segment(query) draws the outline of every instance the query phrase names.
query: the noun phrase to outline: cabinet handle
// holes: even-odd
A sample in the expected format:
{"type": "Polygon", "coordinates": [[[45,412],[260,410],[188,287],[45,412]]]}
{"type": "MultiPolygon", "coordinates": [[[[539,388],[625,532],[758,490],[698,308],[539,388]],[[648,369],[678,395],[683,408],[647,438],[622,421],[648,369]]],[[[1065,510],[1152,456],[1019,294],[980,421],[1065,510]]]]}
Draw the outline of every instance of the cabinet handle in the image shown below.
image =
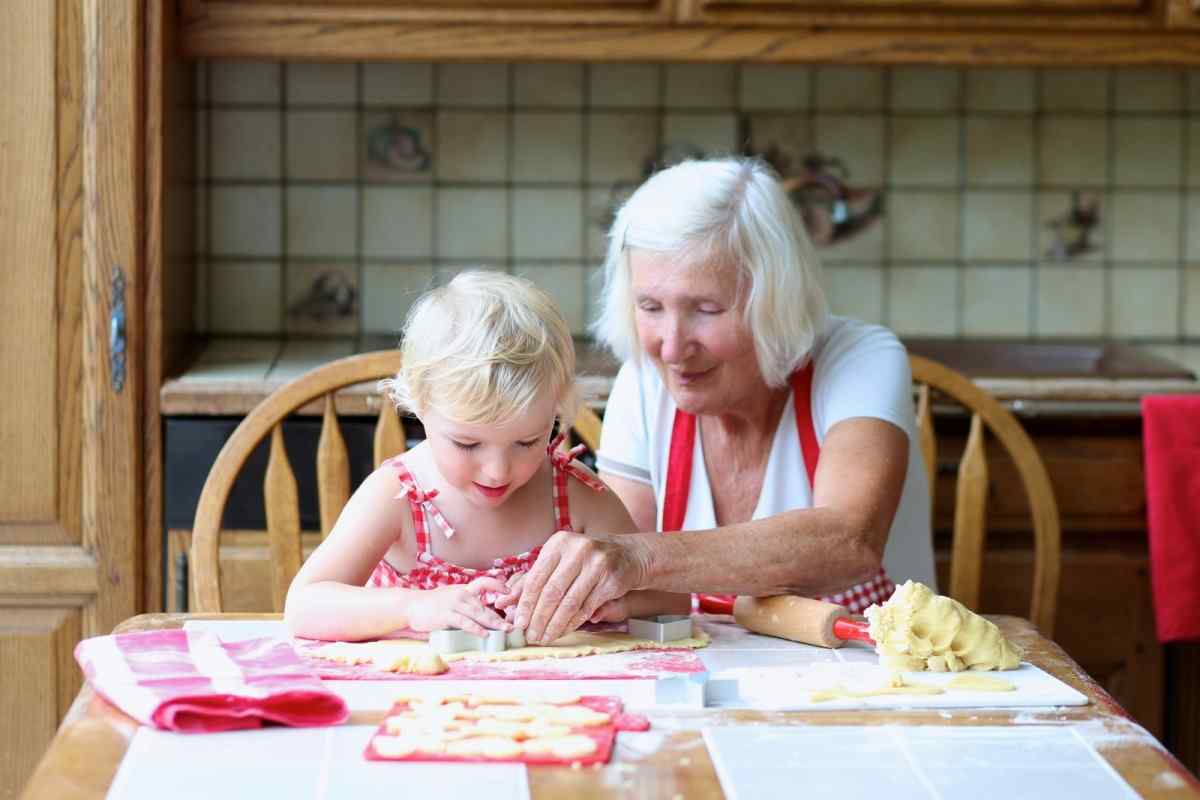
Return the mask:
{"type": "Polygon", "coordinates": [[[111,281],[111,305],[109,335],[110,383],[115,393],[121,393],[125,380],[126,354],[126,339],[125,330],[126,318],[125,295],[125,277],[119,265],[113,265],[111,281]]]}

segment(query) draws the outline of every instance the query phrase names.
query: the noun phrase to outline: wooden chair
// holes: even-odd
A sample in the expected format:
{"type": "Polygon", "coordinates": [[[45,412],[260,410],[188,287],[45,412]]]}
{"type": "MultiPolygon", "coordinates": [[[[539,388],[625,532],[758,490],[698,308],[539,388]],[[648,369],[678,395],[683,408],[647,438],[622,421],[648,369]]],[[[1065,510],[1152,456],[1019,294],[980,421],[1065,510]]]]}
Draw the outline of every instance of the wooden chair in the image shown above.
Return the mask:
{"type": "Polygon", "coordinates": [[[957,474],[949,595],[970,608],[979,610],[987,507],[988,475],[984,432],[990,430],[1014,462],[1030,505],[1034,537],[1034,577],[1029,617],[1047,638],[1053,637],[1060,568],[1060,523],[1057,505],[1046,469],[1033,443],[1013,414],[966,376],[939,363],[915,355],[910,357],[912,379],[917,388],[918,433],[931,493],[931,514],[937,469],[937,444],[932,422],[931,397],[934,392],[963,406],[971,415],[969,431],[957,474]]]}
{"type": "MultiPolygon", "coordinates": [[[[282,611],[288,586],[301,565],[300,513],[296,480],[284,446],[282,424],[287,417],[318,398],[323,403],[323,419],[316,457],[321,538],[327,536],[350,495],[350,476],[347,449],[337,421],[333,395],[346,387],[395,375],[400,365],[399,350],[367,352],[343,358],[310,371],[274,391],[245,417],[222,448],[207,477],[196,511],[189,564],[194,611],[215,612],[222,610],[219,564],[219,541],[223,512],[233,484],[252,452],[269,434],[271,442],[264,487],[274,611],[282,611]]],[[[374,440],[374,464],[405,451],[405,435],[399,416],[386,400],[381,405],[374,440]]]]}

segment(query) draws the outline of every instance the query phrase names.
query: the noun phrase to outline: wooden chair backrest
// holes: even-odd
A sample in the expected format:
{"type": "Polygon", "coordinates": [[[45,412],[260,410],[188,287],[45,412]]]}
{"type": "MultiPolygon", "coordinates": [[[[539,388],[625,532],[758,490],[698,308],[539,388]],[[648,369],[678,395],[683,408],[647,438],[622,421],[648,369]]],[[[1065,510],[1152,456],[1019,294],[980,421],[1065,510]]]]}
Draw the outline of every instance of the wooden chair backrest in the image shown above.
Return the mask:
{"type": "MultiPolygon", "coordinates": [[[[216,613],[222,610],[219,564],[219,540],[223,513],[233,484],[252,452],[269,434],[271,442],[264,487],[274,611],[282,611],[287,590],[301,563],[300,514],[296,480],[283,443],[282,422],[290,415],[315,400],[323,400],[323,418],[316,458],[321,537],[327,536],[350,495],[350,473],[347,449],[337,421],[334,394],[346,387],[395,375],[400,365],[399,350],[369,352],[343,358],[310,371],[272,392],[242,420],[217,456],[204,485],[195,516],[189,564],[195,611],[216,613]]],[[[374,465],[405,450],[405,433],[397,411],[387,400],[382,401],[374,438],[374,465]]]]}
{"type": "Polygon", "coordinates": [[[917,388],[917,429],[929,482],[932,506],[937,470],[937,447],[931,408],[931,396],[934,391],[962,405],[972,415],[964,452],[958,466],[949,595],[975,611],[980,608],[980,592],[986,533],[988,474],[985,446],[985,432],[990,430],[1015,464],[1030,505],[1034,538],[1034,575],[1029,617],[1047,638],[1053,637],[1060,569],[1060,522],[1056,502],[1046,469],[1034,445],[1014,415],[964,375],[932,360],[914,355],[909,357],[913,381],[917,388]]]}

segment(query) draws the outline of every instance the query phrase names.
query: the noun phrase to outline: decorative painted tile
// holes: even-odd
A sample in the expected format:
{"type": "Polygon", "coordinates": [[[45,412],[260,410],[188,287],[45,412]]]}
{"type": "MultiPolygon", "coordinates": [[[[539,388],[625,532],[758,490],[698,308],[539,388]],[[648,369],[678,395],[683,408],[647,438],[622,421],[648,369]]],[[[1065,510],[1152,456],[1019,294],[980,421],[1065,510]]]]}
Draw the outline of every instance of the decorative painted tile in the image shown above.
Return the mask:
{"type": "Polygon", "coordinates": [[[431,113],[419,111],[369,112],[363,115],[362,143],[359,148],[362,161],[360,169],[364,181],[375,183],[407,183],[432,181],[435,157],[433,135],[433,117],[431,113]]]}
{"type": "Polygon", "coordinates": [[[325,336],[353,334],[359,331],[360,293],[357,268],[354,264],[330,262],[291,262],[286,265],[286,310],[285,333],[325,336]]]}
{"type": "Polygon", "coordinates": [[[1102,261],[1106,253],[1107,212],[1104,193],[1096,190],[1081,189],[1070,192],[1044,192],[1037,196],[1037,218],[1039,223],[1038,258],[1048,262],[1059,261],[1102,261]]]}
{"type": "Polygon", "coordinates": [[[884,125],[882,117],[871,115],[834,115],[818,114],[815,119],[815,140],[818,151],[826,157],[840,159],[847,171],[846,181],[850,186],[865,187],[880,187],[884,180],[884,125]]]}
{"type": "Polygon", "coordinates": [[[815,152],[811,115],[802,113],[755,113],[746,116],[750,150],[768,161],[783,177],[796,174],[802,169],[804,158],[815,152]]]}

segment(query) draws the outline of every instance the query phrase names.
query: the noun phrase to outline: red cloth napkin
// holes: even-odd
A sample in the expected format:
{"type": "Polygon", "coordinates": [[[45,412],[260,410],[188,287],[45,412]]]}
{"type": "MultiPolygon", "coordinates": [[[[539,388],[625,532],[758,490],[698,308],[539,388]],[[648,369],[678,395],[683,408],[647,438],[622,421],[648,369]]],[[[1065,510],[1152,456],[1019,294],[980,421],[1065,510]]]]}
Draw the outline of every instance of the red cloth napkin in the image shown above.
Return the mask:
{"type": "Polygon", "coordinates": [[[1158,637],[1161,642],[1200,640],[1200,394],[1144,396],[1142,400],[1146,487],[1148,510],[1151,579],[1158,637]]]}
{"type": "Polygon", "coordinates": [[[176,732],[212,732],[258,728],[265,720],[295,726],[333,725],[345,721],[350,714],[342,698],[324,687],[286,640],[270,637],[223,643],[212,632],[178,629],[101,636],[80,641],[74,655],[95,691],[141,723],[176,732]]]}

